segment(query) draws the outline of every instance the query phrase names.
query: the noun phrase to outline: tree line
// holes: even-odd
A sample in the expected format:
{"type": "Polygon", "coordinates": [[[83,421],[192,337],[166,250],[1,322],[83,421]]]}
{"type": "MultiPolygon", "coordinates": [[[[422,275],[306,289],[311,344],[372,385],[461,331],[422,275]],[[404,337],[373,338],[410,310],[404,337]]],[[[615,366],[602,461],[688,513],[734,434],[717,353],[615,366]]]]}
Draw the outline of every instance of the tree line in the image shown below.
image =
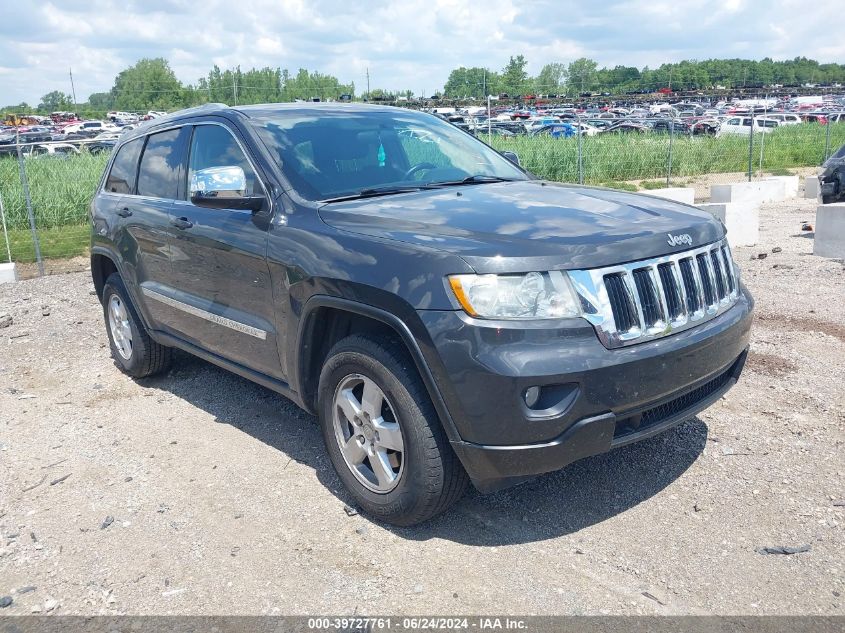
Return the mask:
{"type": "MultiPolygon", "coordinates": [[[[700,90],[843,84],[845,80],[845,64],[823,63],[804,57],[781,61],[732,59],[690,60],[664,64],[655,69],[619,65],[600,68],[595,60],[580,58],[567,63],[557,62],[545,64],[536,77],[530,76],[527,71],[528,62],[523,55],[516,55],[499,71],[481,67],[461,67],[452,70],[440,96],[456,99],[475,98],[504,94],[512,97],[530,95],[556,95],[575,97],[588,93],[620,94],[668,89],[673,90],[700,90]]],[[[182,84],[164,58],[143,59],[119,73],[110,91],[91,94],[85,103],[75,103],[69,94],[56,90],[44,95],[36,107],[23,103],[5,107],[4,111],[49,113],[64,110],[84,112],[170,110],[213,102],[240,104],[320,99],[339,99],[342,95],[357,96],[354,82],[344,83],[334,76],[304,69],[292,73],[286,69],[268,67],[243,71],[239,67],[223,70],[216,66],[193,84],[182,84]]],[[[394,93],[377,88],[358,96],[376,100],[415,96],[411,90],[394,93]]]]}
{"type": "Polygon", "coordinates": [[[293,73],[286,69],[268,67],[244,71],[239,67],[222,70],[216,65],[194,84],[185,85],[179,80],[164,58],[141,60],[118,74],[111,89],[107,92],[92,93],[86,102],[74,104],[71,96],[61,91],[53,91],[43,96],[36,108],[25,103],[4,107],[4,111],[30,112],[35,111],[43,113],[74,110],[104,112],[112,110],[132,112],[145,112],[149,110],[171,110],[214,102],[223,102],[229,104],[246,104],[318,99],[337,99],[344,94],[355,95],[355,83],[343,83],[333,76],[303,69],[293,73]]]}
{"type": "Polygon", "coordinates": [[[588,93],[607,93],[615,95],[640,92],[652,92],[662,89],[677,91],[775,87],[779,86],[828,85],[845,83],[845,64],[825,63],[803,57],[783,61],[732,59],[690,60],[664,64],[655,69],[620,66],[599,68],[598,63],[588,58],[581,58],[566,64],[557,62],[545,64],[535,78],[526,73],[527,61],[522,55],[511,56],[508,63],[500,72],[480,67],[462,67],[452,70],[444,88],[444,96],[458,99],[467,97],[480,98],[489,95],[507,94],[513,96],[558,94],[573,97],[588,93]]]}

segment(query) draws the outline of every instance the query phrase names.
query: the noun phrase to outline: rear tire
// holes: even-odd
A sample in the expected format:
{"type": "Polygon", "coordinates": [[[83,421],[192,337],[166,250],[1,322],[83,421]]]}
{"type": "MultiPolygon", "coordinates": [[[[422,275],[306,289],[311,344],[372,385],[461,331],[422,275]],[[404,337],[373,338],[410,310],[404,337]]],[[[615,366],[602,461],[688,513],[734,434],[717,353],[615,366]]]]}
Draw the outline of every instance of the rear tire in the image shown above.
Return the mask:
{"type": "Polygon", "coordinates": [[[318,393],[319,418],[329,456],[338,475],[361,508],[378,519],[398,526],[410,526],[427,520],[446,510],[465,493],[468,477],[448,442],[439,419],[416,369],[398,340],[379,341],[363,335],[353,335],[337,343],[330,352],[321,372],[318,393]]]}
{"type": "Polygon", "coordinates": [[[157,343],[150,338],[132,303],[121,277],[117,272],[109,276],[104,285],[102,299],[106,328],[110,344],[111,354],[117,366],[125,373],[136,378],[146,377],[165,371],[170,367],[172,359],[172,349],[157,343]]]}

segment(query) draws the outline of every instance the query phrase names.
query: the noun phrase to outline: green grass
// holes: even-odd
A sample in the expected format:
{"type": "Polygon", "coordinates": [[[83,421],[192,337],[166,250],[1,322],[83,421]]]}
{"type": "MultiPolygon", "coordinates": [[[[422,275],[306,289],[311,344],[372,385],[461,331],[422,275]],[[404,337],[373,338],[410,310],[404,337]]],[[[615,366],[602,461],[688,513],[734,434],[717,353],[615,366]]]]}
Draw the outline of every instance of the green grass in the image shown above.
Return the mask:
{"type": "MultiPolygon", "coordinates": [[[[87,221],[89,205],[95,191],[108,158],[107,154],[92,155],[84,153],[78,156],[63,158],[42,157],[25,159],[25,166],[36,224],[39,229],[70,225],[80,225],[87,221]]],[[[0,159],[0,193],[3,197],[7,226],[10,230],[28,228],[29,224],[17,158],[5,156],[0,159]]]]}
{"type": "Polygon", "coordinates": [[[640,187],[647,190],[652,190],[656,189],[665,188],[667,185],[665,180],[658,181],[644,181],[640,182],[640,187]]]}
{"type": "MultiPolygon", "coordinates": [[[[72,225],[39,229],[38,235],[42,259],[61,258],[68,258],[88,254],[91,232],[90,225],[72,225]]],[[[8,232],[12,261],[21,263],[36,262],[35,251],[31,233],[29,229],[15,229],[8,232]]],[[[0,253],[0,259],[5,261],[6,251],[0,253]]]]}
{"type": "Polygon", "coordinates": [[[630,191],[635,192],[639,190],[637,186],[631,183],[615,181],[605,181],[607,182],[595,183],[600,186],[613,189],[630,191]]]}
{"type": "MultiPolygon", "coordinates": [[[[608,135],[582,138],[585,183],[596,183],[665,178],[667,174],[669,139],[666,135],[608,135]]],[[[744,136],[726,136],[718,137],[676,137],[673,142],[672,177],[682,179],[703,174],[744,172],[748,170],[748,138],[744,136]]],[[[577,153],[577,138],[557,139],[550,137],[492,137],[492,145],[497,149],[517,152],[525,168],[544,179],[567,182],[578,182],[577,153]]],[[[779,127],[765,136],[762,168],[767,171],[819,165],[824,159],[827,128],[816,124],[779,127]]],[[[830,125],[829,153],[845,143],[845,122],[830,125]]],[[[753,169],[760,169],[761,134],[754,136],[753,169]]]]}

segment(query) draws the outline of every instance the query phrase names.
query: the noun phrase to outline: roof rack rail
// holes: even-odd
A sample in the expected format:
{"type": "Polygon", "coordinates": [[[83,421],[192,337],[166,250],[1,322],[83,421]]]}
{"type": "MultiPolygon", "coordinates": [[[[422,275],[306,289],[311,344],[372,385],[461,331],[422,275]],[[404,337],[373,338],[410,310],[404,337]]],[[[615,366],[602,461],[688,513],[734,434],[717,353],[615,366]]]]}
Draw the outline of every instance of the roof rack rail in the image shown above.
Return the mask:
{"type": "Polygon", "coordinates": [[[226,103],[207,103],[200,105],[182,109],[169,113],[164,116],[182,115],[196,112],[200,112],[211,109],[219,109],[230,108],[226,103]]]}

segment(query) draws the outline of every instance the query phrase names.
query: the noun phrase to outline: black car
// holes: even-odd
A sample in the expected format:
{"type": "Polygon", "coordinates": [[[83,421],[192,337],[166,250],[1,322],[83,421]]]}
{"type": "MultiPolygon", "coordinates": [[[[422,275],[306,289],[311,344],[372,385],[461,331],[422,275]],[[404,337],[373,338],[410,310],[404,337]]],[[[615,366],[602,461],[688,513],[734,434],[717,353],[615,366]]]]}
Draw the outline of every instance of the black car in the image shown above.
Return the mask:
{"type": "Polygon", "coordinates": [[[383,520],[408,526],[440,513],[461,497],[469,480],[481,491],[493,491],[563,467],[575,460],[652,436],[692,416],[721,397],[738,379],[746,358],[753,304],[730,253],[723,225],[707,212],[658,198],[539,180],[482,142],[431,115],[380,105],[302,104],[232,107],[217,104],[183,111],[156,120],[124,135],[113,153],[92,203],[91,270],[116,365],[133,377],[149,376],[168,368],[173,347],[188,351],[283,394],[318,417],[331,461],[359,507],[383,520]]]}
{"type": "Polygon", "coordinates": [[[821,188],[822,203],[826,204],[838,202],[845,200],[845,144],[822,164],[822,171],[819,177],[821,188]]]}
{"type": "Polygon", "coordinates": [[[687,122],[675,119],[656,119],[649,122],[652,131],[656,133],[673,134],[690,134],[690,126],[687,122]]]}

